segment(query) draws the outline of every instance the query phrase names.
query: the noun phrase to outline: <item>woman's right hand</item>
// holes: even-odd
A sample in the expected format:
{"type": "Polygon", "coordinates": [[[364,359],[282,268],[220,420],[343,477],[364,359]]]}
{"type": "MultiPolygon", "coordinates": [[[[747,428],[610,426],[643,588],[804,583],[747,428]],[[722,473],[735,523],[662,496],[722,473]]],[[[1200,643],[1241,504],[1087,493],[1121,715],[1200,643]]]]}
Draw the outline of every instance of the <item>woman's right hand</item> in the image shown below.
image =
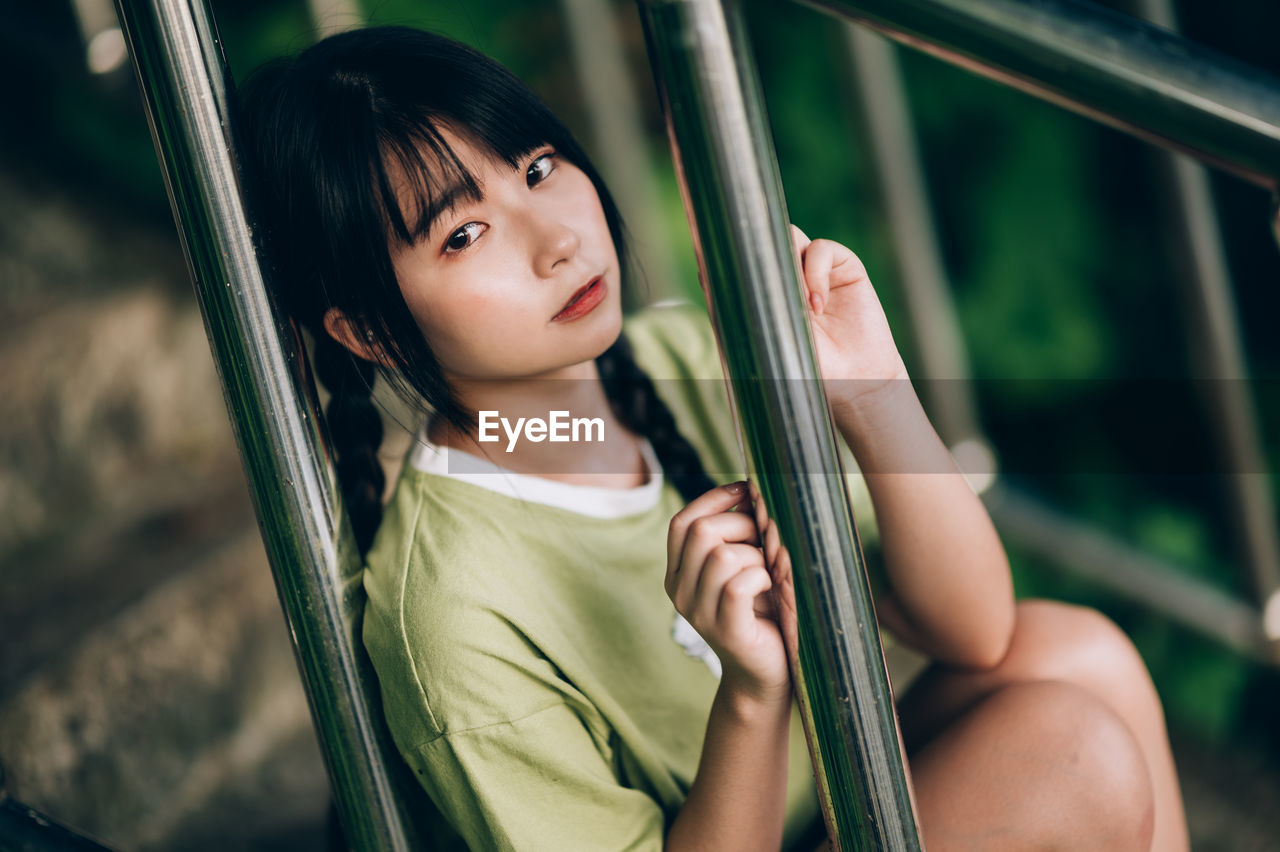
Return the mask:
{"type": "Polygon", "coordinates": [[[733,483],[713,489],[691,502],[671,519],[667,544],[668,562],[664,586],[677,611],[689,622],[718,656],[723,668],[722,683],[760,701],[791,700],[791,684],[784,644],[768,592],[773,585],[759,546],[759,536],[746,483],[733,483]]]}

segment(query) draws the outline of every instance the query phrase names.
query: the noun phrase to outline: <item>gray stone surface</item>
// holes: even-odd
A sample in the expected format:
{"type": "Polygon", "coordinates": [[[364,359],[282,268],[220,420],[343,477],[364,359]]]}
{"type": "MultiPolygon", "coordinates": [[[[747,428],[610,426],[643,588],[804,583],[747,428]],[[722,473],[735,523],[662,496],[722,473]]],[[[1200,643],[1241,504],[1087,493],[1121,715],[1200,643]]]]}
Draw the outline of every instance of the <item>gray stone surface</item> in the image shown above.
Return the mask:
{"type": "Polygon", "coordinates": [[[257,531],[249,526],[193,566],[158,584],[140,600],[98,626],[56,661],[47,663],[0,704],[0,754],[5,762],[12,796],[122,849],[166,849],[216,814],[229,831],[241,831],[254,822],[264,832],[322,820],[329,793],[284,625],[257,531]],[[217,804],[239,801],[254,819],[243,819],[217,804]]]}

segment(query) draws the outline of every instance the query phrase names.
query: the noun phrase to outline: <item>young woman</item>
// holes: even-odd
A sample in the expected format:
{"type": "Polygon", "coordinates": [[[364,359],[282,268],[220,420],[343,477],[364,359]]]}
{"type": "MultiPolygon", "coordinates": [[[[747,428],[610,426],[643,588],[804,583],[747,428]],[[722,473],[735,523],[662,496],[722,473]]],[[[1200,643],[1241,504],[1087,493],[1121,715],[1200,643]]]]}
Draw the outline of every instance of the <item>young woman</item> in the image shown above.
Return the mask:
{"type": "MultiPolygon", "coordinates": [[[[519,81],[494,62],[448,39],[408,29],[384,28],[341,34],[257,73],[245,91],[245,149],[282,305],[315,337],[317,372],[333,395],[327,414],[347,504],[367,556],[364,640],[379,675],[386,717],[398,748],[438,809],[436,849],[774,849],[816,844],[816,796],[756,529],[734,441],[714,342],[704,315],[689,307],[651,309],[623,321],[619,298],[626,276],[620,218],[604,185],[566,129],[519,81]],[[416,400],[428,416],[385,509],[377,451],[382,427],[369,393],[377,372],[416,400]],[[588,426],[576,440],[551,440],[557,411],[588,426]]],[[[847,248],[796,233],[822,373],[833,389],[831,414],[862,469],[878,521],[888,587],[877,606],[886,629],[936,662],[900,703],[920,821],[929,849],[1183,849],[1187,840],[1161,710],[1142,663],[1120,631],[1092,612],[1044,602],[1014,605],[1005,555],[984,509],[962,479],[921,410],[863,267],[847,248]]]]}

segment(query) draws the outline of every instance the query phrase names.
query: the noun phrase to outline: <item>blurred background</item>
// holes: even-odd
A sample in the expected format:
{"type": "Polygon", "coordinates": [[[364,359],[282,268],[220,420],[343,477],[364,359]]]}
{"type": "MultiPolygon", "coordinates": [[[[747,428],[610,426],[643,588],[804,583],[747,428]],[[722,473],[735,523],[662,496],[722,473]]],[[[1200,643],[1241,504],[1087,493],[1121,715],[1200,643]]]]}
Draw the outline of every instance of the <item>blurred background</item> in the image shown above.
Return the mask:
{"type": "MultiPolygon", "coordinates": [[[[809,234],[844,241],[864,258],[912,373],[936,405],[958,387],[975,408],[968,449],[995,454],[1001,473],[992,506],[1013,561],[1017,592],[1087,603],[1112,616],[1139,645],[1164,701],[1182,775],[1195,849],[1280,849],[1280,676],[1248,614],[1260,606],[1254,571],[1275,535],[1278,480],[1264,464],[1280,457],[1280,265],[1265,191],[1223,174],[1209,177],[1235,325],[1230,336],[1248,371],[1206,383],[1202,308],[1165,161],[1144,143],[922,55],[894,48],[887,67],[899,69],[949,298],[922,309],[895,248],[883,175],[860,91],[893,92],[892,80],[853,66],[846,28],[797,5],[751,0],[745,4],[793,221],[809,234]],[[1224,460],[1217,423],[1223,385],[1251,399],[1258,455],[1246,464],[1224,460]],[[965,376],[956,363],[930,362],[921,324],[956,322],[970,381],[928,383],[927,376],[965,376]],[[1269,513],[1248,532],[1240,519],[1260,504],[1269,513]]],[[[319,849],[329,801],[326,781],[131,68],[109,2],[12,3],[0,25],[4,129],[0,136],[0,715],[0,763],[11,796],[122,849],[319,849]]],[[[211,5],[236,79],[270,57],[299,50],[333,27],[398,22],[443,31],[499,58],[533,86],[580,137],[620,199],[644,273],[632,304],[673,296],[699,299],[693,255],[635,8],[624,1],[215,0],[211,5]]],[[[1186,0],[1176,6],[1185,36],[1276,75],[1280,4],[1186,0]]],[[[393,440],[383,452],[393,464],[403,444],[393,440]]]]}

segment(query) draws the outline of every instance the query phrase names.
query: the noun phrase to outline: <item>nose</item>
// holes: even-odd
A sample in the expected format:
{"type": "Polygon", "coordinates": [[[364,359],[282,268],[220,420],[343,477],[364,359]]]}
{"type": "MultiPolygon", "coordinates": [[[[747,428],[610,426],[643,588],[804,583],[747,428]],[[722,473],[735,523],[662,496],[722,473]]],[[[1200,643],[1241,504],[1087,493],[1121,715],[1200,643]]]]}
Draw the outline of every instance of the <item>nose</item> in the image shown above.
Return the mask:
{"type": "Polygon", "coordinates": [[[581,244],[580,236],[575,228],[561,217],[535,214],[533,223],[534,255],[534,270],[539,277],[551,277],[561,263],[569,262],[575,255],[581,244]]]}

